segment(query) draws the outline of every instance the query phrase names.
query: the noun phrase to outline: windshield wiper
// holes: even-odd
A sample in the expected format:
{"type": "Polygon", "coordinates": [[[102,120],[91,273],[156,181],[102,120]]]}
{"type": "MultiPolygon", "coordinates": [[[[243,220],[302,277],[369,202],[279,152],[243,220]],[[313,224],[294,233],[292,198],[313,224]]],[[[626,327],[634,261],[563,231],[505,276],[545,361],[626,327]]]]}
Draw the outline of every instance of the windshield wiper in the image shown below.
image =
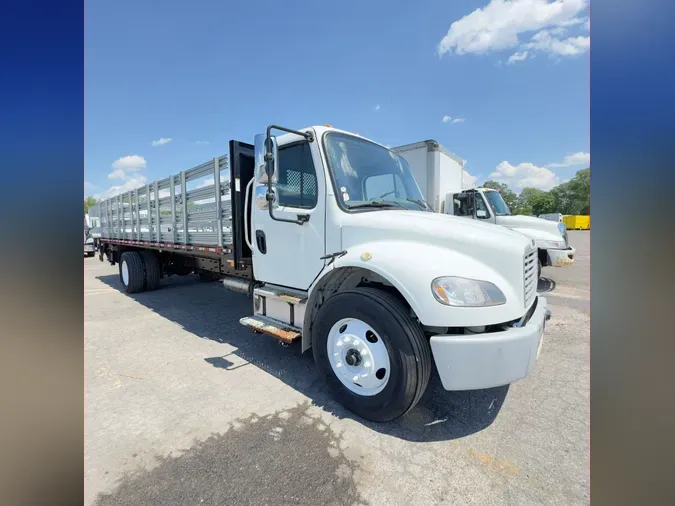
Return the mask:
{"type": "Polygon", "coordinates": [[[392,201],[369,201],[371,202],[366,202],[358,204],[351,205],[347,206],[351,209],[370,207],[399,207],[408,210],[405,206],[398,202],[392,201]]]}
{"type": "Polygon", "coordinates": [[[431,208],[427,203],[422,200],[410,199],[406,199],[406,201],[414,203],[420,206],[421,208],[430,210],[431,208]]]}

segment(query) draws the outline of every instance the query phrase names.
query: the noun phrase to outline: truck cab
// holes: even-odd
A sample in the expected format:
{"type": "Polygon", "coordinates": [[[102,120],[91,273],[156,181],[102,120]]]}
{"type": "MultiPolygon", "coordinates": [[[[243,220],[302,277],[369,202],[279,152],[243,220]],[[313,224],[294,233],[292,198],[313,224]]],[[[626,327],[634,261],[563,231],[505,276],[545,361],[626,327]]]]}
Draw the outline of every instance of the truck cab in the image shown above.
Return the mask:
{"type": "Polygon", "coordinates": [[[575,249],[569,245],[566,227],[563,223],[530,216],[518,215],[512,215],[507,205],[499,192],[491,188],[472,188],[452,195],[452,207],[454,216],[467,217],[507,227],[523,234],[535,240],[540,266],[567,266],[572,264],[574,260],[575,249]]]}

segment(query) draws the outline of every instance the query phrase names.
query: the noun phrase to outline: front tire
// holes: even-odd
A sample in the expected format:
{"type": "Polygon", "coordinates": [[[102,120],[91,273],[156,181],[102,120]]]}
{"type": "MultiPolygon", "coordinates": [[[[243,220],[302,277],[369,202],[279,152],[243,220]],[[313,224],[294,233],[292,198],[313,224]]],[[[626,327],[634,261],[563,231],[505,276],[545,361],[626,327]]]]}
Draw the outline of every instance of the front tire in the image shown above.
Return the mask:
{"type": "Polygon", "coordinates": [[[145,270],[143,261],[140,254],[137,252],[126,252],[122,254],[119,265],[120,271],[120,278],[126,292],[129,293],[135,293],[142,292],[145,288],[145,270]]]}
{"type": "Polygon", "coordinates": [[[410,317],[408,308],[393,296],[383,291],[369,288],[357,288],[338,293],[324,302],[318,312],[312,332],[312,346],[315,363],[332,396],[347,409],[363,418],[377,422],[386,422],[402,416],[416,405],[427,387],[431,369],[431,354],[429,344],[419,323],[410,317]]]}

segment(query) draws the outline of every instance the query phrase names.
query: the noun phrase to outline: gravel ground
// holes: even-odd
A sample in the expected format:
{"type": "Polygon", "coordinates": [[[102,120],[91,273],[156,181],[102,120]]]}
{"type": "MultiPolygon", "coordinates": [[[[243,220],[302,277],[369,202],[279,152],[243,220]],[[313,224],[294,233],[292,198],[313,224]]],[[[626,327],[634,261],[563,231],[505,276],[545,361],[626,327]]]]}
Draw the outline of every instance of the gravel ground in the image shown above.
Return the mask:
{"type": "Polygon", "coordinates": [[[578,249],[574,266],[567,268],[545,268],[540,283],[553,313],[535,373],[509,387],[462,393],[444,392],[437,376],[432,376],[429,389],[415,410],[390,424],[375,424],[356,418],[328,397],[314,369],[311,352],[301,356],[298,344],[285,348],[269,337],[253,334],[239,325],[239,318],[251,313],[247,297],[228,292],[218,283],[201,283],[193,276],[165,279],[159,291],[130,295],[122,293],[116,267],[85,257],[85,498],[88,505],[287,504],[587,504],[589,500],[589,231],[569,231],[570,243],[578,249]]]}

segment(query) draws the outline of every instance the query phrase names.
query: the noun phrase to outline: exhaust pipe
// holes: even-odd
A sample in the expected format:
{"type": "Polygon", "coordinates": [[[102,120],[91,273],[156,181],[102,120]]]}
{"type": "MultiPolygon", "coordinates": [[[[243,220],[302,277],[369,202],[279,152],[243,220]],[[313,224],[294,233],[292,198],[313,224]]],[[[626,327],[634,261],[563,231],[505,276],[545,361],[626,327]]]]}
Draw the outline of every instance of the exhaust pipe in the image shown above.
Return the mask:
{"type": "Polygon", "coordinates": [[[224,287],[229,290],[240,293],[247,294],[249,293],[250,282],[236,277],[228,276],[230,277],[225,277],[222,281],[224,287]]]}

